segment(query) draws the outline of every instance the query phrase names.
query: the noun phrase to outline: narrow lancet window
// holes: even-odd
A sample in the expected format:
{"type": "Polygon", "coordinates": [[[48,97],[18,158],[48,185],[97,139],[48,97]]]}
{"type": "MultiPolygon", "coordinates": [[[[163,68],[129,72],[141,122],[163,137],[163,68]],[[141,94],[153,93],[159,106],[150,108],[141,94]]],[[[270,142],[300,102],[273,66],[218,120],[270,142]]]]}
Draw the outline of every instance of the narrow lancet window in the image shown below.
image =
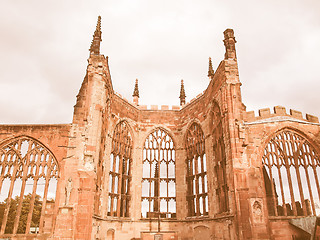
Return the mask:
{"type": "Polygon", "coordinates": [[[188,208],[188,216],[199,216],[208,215],[208,209],[207,176],[205,146],[205,140],[203,132],[199,124],[193,123],[187,131],[186,138],[187,164],[187,178],[188,192],[187,196],[188,208]]]}
{"type": "Polygon", "coordinates": [[[116,125],[113,136],[112,143],[112,150],[110,156],[109,188],[108,215],[118,217],[129,217],[130,186],[131,176],[132,150],[132,138],[127,123],[124,121],[122,121],[116,125]]]}
{"type": "Polygon", "coordinates": [[[176,218],[176,202],[175,179],[175,147],[172,139],[166,132],[161,129],[157,129],[146,138],[143,150],[143,167],[142,190],[142,207],[141,212],[143,218],[151,218],[160,216],[162,218],[176,218]]]}
{"type": "Polygon", "coordinates": [[[48,233],[52,232],[53,227],[51,223],[53,220],[57,182],[59,171],[57,162],[51,151],[38,141],[28,137],[24,136],[14,139],[0,146],[0,222],[1,226],[0,234],[15,234],[48,233]]]}
{"type": "Polygon", "coordinates": [[[278,216],[297,216],[320,215],[320,187],[319,183],[320,177],[320,163],[318,155],[312,145],[302,136],[292,131],[285,130],[280,132],[273,138],[269,142],[265,148],[262,160],[263,166],[263,171],[266,193],[269,215],[278,216]]]}
{"type": "Polygon", "coordinates": [[[226,157],[225,146],[224,142],[222,124],[221,119],[219,111],[216,111],[216,116],[215,123],[213,127],[212,135],[213,143],[213,155],[214,163],[215,167],[214,168],[217,181],[216,186],[216,192],[218,209],[218,213],[227,212],[229,207],[228,200],[228,190],[226,170],[226,157]]]}

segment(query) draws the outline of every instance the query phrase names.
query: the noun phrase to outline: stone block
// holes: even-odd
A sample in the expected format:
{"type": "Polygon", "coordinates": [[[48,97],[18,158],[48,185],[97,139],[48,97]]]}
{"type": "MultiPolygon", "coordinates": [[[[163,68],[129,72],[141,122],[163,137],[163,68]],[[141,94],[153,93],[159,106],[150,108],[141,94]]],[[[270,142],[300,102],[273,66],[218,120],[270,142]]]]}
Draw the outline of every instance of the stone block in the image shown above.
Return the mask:
{"type": "Polygon", "coordinates": [[[151,105],[151,110],[158,110],[158,105],[151,105]]]}
{"type": "Polygon", "coordinates": [[[319,123],[319,121],[318,117],[308,114],[306,114],[306,118],[309,122],[318,123],[319,123]]]}
{"type": "Polygon", "coordinates": [[[302,114],[301,112],[296,110],[290,109],[290,114],[291,116],[296,118],[303,119],[302,114]]]}
{"type": "Polygon", "coordinates": [[[161,105],[161,110],[169,110],[169,106],[167,105],[161,105]]]}
{"type": "Polygon", "coordinates": [[[251,112],[245,112],[244,115],[244,120],[250,122],[250,121],[254,121],[255,117],[255,115],[254,111],[249,111],[251,112]]]}
{"type": "Polygon", "coordinates": [[[265,108],[263,109],[259,109],[259,116],[263,118],[266,118],[271,116],[270,109],[269,108],[265,108]]]}
{"type": "Polygon", "coordinates": [[[139,105],[138,108],[142,110],[147,110],[147,105],[139,105]]]}
{"type": "Polygon", "coordinates": [[[285,107],[279,106],[275,106],[274,109],[274,113],[277,115],[286,115],[286,111],[285,107]]]}

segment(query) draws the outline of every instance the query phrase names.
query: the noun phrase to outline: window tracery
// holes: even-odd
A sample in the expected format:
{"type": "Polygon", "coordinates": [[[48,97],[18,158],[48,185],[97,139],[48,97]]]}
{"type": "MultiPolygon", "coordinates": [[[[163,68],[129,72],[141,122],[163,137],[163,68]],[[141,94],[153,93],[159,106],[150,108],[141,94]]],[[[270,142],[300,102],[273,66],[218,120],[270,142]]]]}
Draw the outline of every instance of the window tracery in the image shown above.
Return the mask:
{"type": "Polygon", "coordinates": [[[21,136],[8,142],[0,147],[0,208],[3,212],[0,216],[1,229],[0,234],[6,234],[41,233],[51,231],[52,227],[45,225],[48,209],[53,209],[55,200],[57,180],[59,175],[59,171],[57,161],[51,152],[42,144],[36,140],[25,136],[21,136]]]}
{"type": "Polygon", "coordinates": [[[129,217],[130,186],[131,176],[132,150],[132,139],[128,125],[125,121],[122,121],[116,125],[112,141],[112,150],[110,156],[109,188],[109,195],[108,214],[109,216],[124,217],[129,217]]]}
{"type": "Polygon", "coordinates": [[[176,214],[176,203],[175,180],[175,147],[172,139],[166,132],[161,129],[157,129],[149,135],[145,141],[143,152],[143,167],[142,190],[142,207],[141,212],[143,218],[150,217],[157,217],[160,213],[162,218],[175,218],[176,214]]]}
{"type": "Polygon", "coordinates": [[[216,194],[218,202],[218,212],[220,213],[229,211],[228,210],[229,205],[228,200],[228,190],[226,170],[226,157],[225,146],[224,142],[222,125],[221,116],[220,112],[217,106],[214,109],[215,116],[212,135],[213,137],[213,157],[215,164],[214,168],[216,176],[217,181],[216,190],[216,194]]]}
{"type": "Polygon", "coordinates": [[[265,148],[262,160],[263,165],[263,169],[269,214],[275,216],[297,216],[318,215],[320,212],[320,189],[319,185],[320,165],[319,157],[314,148],[305,138],[298,134],[288,130],[284,130],[279,133],[269,141],[265,148]]]}
{"type": "Polygon", "coordinates": [[[199,216],[208,215],[208,197],[207,174],[206,160],[205,147],[205,140],[203,132],[199,124],[193,123],[187,131],[186,137],[187,165],[187,178],[188,192],[187,196],[188,208],[188,216],[199,216]]]}

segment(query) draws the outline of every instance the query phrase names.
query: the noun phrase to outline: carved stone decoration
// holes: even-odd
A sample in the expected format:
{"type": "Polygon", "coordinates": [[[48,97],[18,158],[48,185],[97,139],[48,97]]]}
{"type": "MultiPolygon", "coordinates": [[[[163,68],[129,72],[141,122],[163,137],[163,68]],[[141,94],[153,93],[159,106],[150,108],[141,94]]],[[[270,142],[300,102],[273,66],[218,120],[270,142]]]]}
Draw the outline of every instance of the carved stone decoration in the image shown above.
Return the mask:
{"type": "Polygon", "coordinates": [[[73,184],[71,176],[66,183],[65,190],[65,206],[69,206],[69,204],[71,193],[73,188],[73,184]]]}
{"type": "Polygon", "coordinates": [[[90,154],[84,154],[84,166],[85,170],[90,171],[94,171],[95,169],[93,156],[90,154]]]}
{"type": "Polygon", "coordinates": [[[251,204],[252,218],[254,223],[263,223],[263,218],[262,199],[260,198],[251,198],[250,200],[251,204]]]}

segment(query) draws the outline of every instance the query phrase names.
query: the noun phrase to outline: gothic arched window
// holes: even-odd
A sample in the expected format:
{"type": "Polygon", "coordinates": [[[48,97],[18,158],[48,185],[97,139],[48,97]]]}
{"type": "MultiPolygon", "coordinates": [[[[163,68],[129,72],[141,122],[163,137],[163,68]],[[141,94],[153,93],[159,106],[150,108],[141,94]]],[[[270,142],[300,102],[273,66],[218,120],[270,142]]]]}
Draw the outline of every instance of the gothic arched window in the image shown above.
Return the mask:
{"type": "Polygon", "coordinates": [[[262,160],[263,166],[263,172],[265,184],[269,214],[275,216],[296,216],[319,215],[320,211],[320,189],[319,185],[320,167],[320,162],[317,154],[314,148],[305,138],[298,134],[288,130],[285,130],[280,132],[268,142],[265,148],[262,160]]]}
{"type": "Polygon", "coordinates": [[[108,213],[109,216],[124,217],[129,217],[130,185],[131,177],[132,149],[132,138],[127,123],[124,121],[122,121],[116,125],[113,136],[112,143],[112,150],[110,156],[109,188],[109,192],[108,213]]]}
{"type": "Polygon", "coordinates": [[[176,218],[176,203],[175,180],[175,147],[172,139],[166,132],[161,129],[157,129],[149,135],[145,141],[143,152],[143,167],[142,190],[142,206],[141,210],[143,218],[156,217],[160,214],[161,218],[176,218]]]}
{"type": "Polygon", "coordinates": [[[1,230],[0,234],[38,233],[51,232],[53,227],[51,225],[55,200],[57,180],[59,171],[57,162],[51,151],[38,141],[29,137],[23,136],[9,141],[0,146],[0,216],[1,230]],[[51,213],[51,219],[47,218],[51,213]]]}
{"type": "Polygon", "coordinates": [[[188,208],[188,216],[197,216],[208,215],[208,200],[207,171],[206,163],[205,144],[205,140],[203,132],[199,124],[194,123],[187,129],[186,140],[187,162],[187,180],[188,192],[187,196],[188,208]]]}
{"type": "Polygon", "coordinates": [[[228,211],[228,190],[226,170],[226,155],[223,134],[222,122],[221,113],[217,105],[215,105],[213,109],[213,115],[212,124],[213,122],[212,130],[213,152],[213,159],[215,167],[214,168],[216,176],[217,181],[216,186],[216,191],[218,210],[219,213],[226,212],[228,211]]]}

